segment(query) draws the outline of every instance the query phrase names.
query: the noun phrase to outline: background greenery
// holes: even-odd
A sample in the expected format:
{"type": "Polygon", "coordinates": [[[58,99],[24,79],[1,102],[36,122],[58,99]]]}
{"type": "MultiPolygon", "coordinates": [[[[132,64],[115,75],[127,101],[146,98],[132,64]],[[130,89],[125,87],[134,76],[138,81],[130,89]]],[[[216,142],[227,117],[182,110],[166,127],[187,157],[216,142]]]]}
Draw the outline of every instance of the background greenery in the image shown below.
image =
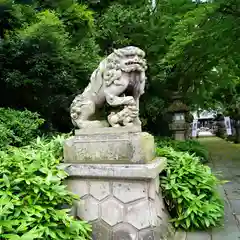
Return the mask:
{"type": "Polygon", "coordinates": [[[133,44],[140,47],[146,51],[149,68],[147,72],[148,77],[146,93],[141,102],[141,116],[145,129],[156,134],[168,135],[168,117],[164,111],[169,105],[172,91],[178,90],[182,92],[185,97],[185,101],[193,111],[199,107],[207,109],[221,106],[225,112],[235,119],[240,119],[239,100],[240,83],[239,78],[239,40],[240,13],[239,0],[215,0],[203,3],[199,1],[193,2],[189,0],[164,0],[158,1],[156,9],[152,10],[148,0],[120,0],[88,1],[60,0],[42,1],[20,0],[16,1],[8,0],[0,0],[0,34],[1,38],[0,47],[0,107],[9,107],[19,109],[27,109],[38,113],[46,120],[45,128],[68,132],[72,127],[69,117],[69,106],[75,95],[83,90],[89,80],[90,74],[98,64],[100,59],[108,54],[115,48],[133,44]]]}
{"type": "Polygon", "coordinates": [[[155,137],[155,142],[158,148],[169,147],[173,148],[175,151],[186,152],[195,156],[198,157],[201,162],[204,163],[208,162],[209,158],[209,153],[207,149],[199,142],[194,140],[189,140],[181,141],[173,140],[170,138],[165,138],[155,137]]]}
{"type": "Polygon", "coordinates": [[[40,128],[43,124],[45,120],[41,119],[37,113],[33,113],[27,110],[23,111],[16,111],[18,110],[0,108],[0,149],[3,149],[9,145],[14,146],[20,147],[29,144],[29,142],[36,138],[42,132],[40,128]]]}

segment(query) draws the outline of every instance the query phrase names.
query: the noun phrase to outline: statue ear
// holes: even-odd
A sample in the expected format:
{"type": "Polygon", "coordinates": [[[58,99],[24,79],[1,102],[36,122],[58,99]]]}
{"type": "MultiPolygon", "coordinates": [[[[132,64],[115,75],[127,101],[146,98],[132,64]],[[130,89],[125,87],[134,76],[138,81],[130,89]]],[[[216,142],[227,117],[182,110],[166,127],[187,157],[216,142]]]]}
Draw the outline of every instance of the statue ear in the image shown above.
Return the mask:
{"type": "Polygon", "coordinates": [[[119,57],[121,57],[119,58],[123,57],[123,53],[119,50],[121,49],[114,49],[114,53],[119,57]]]}

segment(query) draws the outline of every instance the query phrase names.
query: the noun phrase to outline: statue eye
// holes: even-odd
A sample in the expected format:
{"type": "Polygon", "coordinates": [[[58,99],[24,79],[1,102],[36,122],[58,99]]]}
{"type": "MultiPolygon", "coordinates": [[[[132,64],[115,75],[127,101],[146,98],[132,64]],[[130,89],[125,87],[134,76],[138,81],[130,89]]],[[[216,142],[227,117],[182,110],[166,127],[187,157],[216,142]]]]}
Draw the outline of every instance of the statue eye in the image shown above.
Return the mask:
{"type": "Polygon", "coordinates": [[[134,54],[130,54],[126,56],[129,58],[134,58],[136,56],[134,54]]]}

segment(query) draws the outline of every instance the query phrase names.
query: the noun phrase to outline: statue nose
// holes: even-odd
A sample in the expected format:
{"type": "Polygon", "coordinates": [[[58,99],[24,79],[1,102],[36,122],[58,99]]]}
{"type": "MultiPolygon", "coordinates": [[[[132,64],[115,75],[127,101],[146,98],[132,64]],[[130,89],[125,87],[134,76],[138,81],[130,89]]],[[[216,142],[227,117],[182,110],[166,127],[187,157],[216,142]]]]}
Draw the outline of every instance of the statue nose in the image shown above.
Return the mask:
{"type": "Polygon", "coordinates": [[[136,55],[133,60],[136,62],[140,61],[139,60],[139,59],[136,55]]]}

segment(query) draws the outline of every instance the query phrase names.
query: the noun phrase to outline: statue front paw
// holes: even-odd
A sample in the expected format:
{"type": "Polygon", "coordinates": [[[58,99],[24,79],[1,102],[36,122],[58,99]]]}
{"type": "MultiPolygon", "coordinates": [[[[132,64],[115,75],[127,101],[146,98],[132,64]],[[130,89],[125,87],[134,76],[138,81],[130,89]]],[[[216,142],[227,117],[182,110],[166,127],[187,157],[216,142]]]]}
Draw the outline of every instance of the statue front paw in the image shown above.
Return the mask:
{"type": "Polygon", "coordinates": [[[126,101],[126,105],[128,105],[132,106],[136,105],[136,103],[135,99],[131,96],[127,96],[126,98],[125,96],[126,101]]]}

